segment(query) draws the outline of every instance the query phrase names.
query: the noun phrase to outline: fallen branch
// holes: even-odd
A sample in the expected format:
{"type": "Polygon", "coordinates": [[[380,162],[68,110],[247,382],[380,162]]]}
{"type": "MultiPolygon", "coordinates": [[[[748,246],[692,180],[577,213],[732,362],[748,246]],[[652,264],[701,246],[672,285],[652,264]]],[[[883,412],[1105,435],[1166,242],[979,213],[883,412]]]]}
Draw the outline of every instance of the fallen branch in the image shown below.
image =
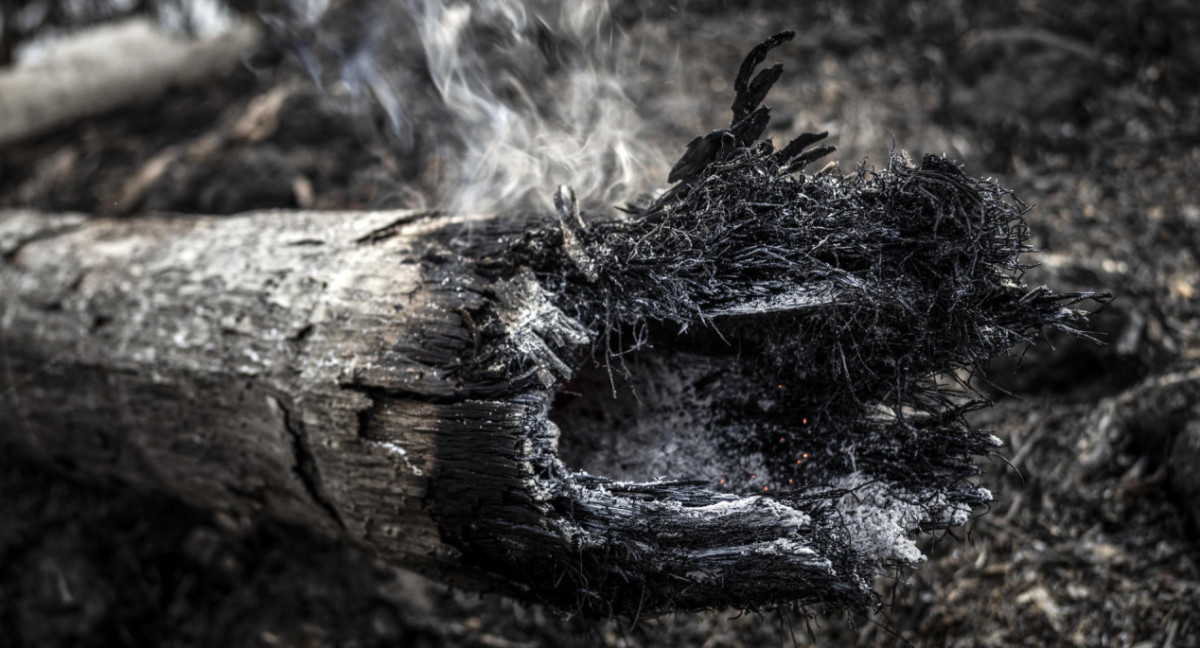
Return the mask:
{"type": "Polygon", "coordinates": [[[47,58],[39,62],[0,70],[0,146],[47,132],[62,125],[154,96],[175,85],[193,82],[236,65],[258,41],[258,30],[250,23],[237,21],[229,31],[211,38],[193,41],[167,35],[144,20],[136,19],[83,31],[58,44],[47,58]]]}

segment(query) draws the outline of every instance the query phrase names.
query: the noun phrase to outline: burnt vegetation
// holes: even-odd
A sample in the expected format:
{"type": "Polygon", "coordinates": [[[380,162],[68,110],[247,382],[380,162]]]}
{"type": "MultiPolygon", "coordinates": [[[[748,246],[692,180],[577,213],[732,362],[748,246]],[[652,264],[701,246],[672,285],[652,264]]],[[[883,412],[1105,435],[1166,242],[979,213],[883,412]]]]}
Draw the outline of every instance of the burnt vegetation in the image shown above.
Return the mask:
{"type": "MultiPolygon", "coordinates": [[[[807,522],[788,532],[767,528],[788,543],[779,551],[814,554],[802,577],[738,593],[737,585],[679,598],[676,589],[655,582],[696,545],[727,548],[735,543],[718,524],[610,529],[602,550],[582,550],[579,572],[552,574],[558,591],[586,614],[658,612],[679,607],[797,605],[826,612],[879,608],[873,575],[922,560],[912,537],[961,525],[992,496],[970,480],[999,441],[967,423],[966,414],[988,403],[970,379],[991,358],[1052,329],[1084,336],[1082,302],[1107,303],[1108,295],[1086,292],[1060,293],[1023,284],[1023,254],[1029,252],[1025,205],[993,181],[971,178],[948,159],[930,154],[918,164],[895,152],[885,169],[842,174],[832,165],[811,176],[804,169],[834,149],[817,145],[825,134],[803,134],[778,150],[763,136],[771,115],[763,101],[783,70],[778,63],[754,74],[773,48],[793,38],[784,31],[752,49],[737,74],[730,126],[694,139],[670,174],[674,186],[658,198],[629,206],[625,218],[582,215],[570,189],[559,189],[557,223],[528,232],[481,263],[481,273],[505,287],[531,271],[566,321],[544,323],[539,335],[560,369],[547,373],[546,353],[515,353],[501,314],[483,311],[473,318],[495,341],[461,371],[466,383],[512,394],[548,386],[559,391],[552,415],[564,434],[560,450],[567,464],[602,476],[547,467],[566,504],[560,514],[587,527],[611,520],[612,502],[597,504],[581,492],[602,492],[691,510],[755,496],[785,504],[807,522]],[[648,548],[635,570],[606,568],[606,551],[648,548]],[[673,545],[667,538],[688,535],[688,547],[673,545]],[[606,512],[593,520],[588,503],[606,512]]],[[[773,564],[759,560],[739,564],[771,581],[773,564]]]]}

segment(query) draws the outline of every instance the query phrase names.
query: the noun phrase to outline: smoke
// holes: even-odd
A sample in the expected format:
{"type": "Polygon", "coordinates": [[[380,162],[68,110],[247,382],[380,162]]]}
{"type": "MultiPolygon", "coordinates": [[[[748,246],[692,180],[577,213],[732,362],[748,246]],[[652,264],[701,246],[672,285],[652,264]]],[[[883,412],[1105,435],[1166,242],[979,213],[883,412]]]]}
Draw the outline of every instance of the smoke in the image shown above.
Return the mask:
{"type": "MultiPolygon", "coordinates": [[[[572,186],[583,208],[596,212],[651,192],[665,181],[669,165],[631,99],[649,90],[639,68],[643,45],[623,31],[613,18],[607,0],[384,0],[74,0],[66,3],[69,22],[87,22],[140,10],[150,11],[163,26],[182,34],[205,37],[226,29],[234,18],[231,6],[253,7],[284,49],[290,52],[325,94],[371,127],[380,126],[381,141],[407,162],[393,180],[410,207],[438,207],[456,213],[551,210],[556,186],[572,186]],[[399,176],[416,168],[415,177],[399,176]]],[[[50,0],[33,0],[17,17],[31,26],[48,20],[50,0]]]]}
{"type": "Polygon", "coordinates": [[[221,0],[165,0],[155,4],[158,21],[166,28],[177,33],[186,34],[197,37],[212,37],[227,30],[232,26],[234,14],[221,0]]]}
{"type": "Polygon", "coordinates": [[[586,208],[605,208],[651,190],[666,178],[666,157],[648,140],[630,91],[636,89],[638,45],[614,25],[605,0],[558,2],[400,0],[385,4],[355,1],[289,0],[282,10],[264,15],[327,92],[359,108],[365,100],[384,115],[391,139],[402,155],[419,155],[425,162],[420,182],[427,190],[429,203],[455,213],[550,209],[556,185],[572,186],[586,208]]]}

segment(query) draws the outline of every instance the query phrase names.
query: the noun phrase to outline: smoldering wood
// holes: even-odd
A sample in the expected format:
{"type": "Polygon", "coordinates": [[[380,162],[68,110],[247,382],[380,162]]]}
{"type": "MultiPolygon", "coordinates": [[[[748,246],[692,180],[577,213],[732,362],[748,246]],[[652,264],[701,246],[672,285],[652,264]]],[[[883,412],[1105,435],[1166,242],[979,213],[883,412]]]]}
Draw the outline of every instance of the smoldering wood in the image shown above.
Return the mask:
{"type": "MultiPolygon", "coordinates": [[[[367,547],[384,559],[460,585],[524,592],[569,608],[631,612],[670,600],[680,608],[755,603],[796,588],[798,573],[822,577],[825,560],[809,551],[788,555],[778,544],[803,516],[771,500],[717,495],[698,485],[618,483],[571,473],[555,457],[557,430],[545,419],[553,392],[541,387],[498,396],[493,386],[464,385],[450,370],[480,343],[469,314],[498,293],[463,268],[434,265],[437,233],[485,227],[489,217],[448,217],[412,212],[341,213],[267,212],[227,218],[161,217],[121,221],[12,211],[0,214],[0,354],[3,382],[0,438],[84,474],[111,477],[175,495],[199,507],[270,515],[367,547]],[[649,572],[651,577],[633,593],[614,587],[613,578],[649,572]]],[[[529,284],[512,289],[525,306],[538,300],[529,284]]]]}
{"type": "MultiPolygon", "coordinates": [[[[477,265],[531,226],[519,220],[412,212],[261,212],[232,217],[161,216],[118,221],[14,210],[0,214],[0,313],[1,439],[83,474],[114,478],[169,493],[200,507],[273,516],[367,548],[383,559],[460,586],[508,592],[588,614],[648,614],[674,609],[788,604],[867,609],[878,603],[863,571],[896,560],[914,560],[906,534],[963,523],[961,506],[947,501],[906,509],[871,480],[841,466],[841,454],[813,458],[815,482],[788,500],[770,496],[740,473],[743,467],[764,471],[759,454],[722,444],[729,425],[696,386],[718,373],[746,381],[748,372],[727,357],[665,346],[639,364],[621,401],[612,401],[603,366],[580,372],[594,333],[564,313],[528,268],[498,276],[477,265]],[[591,405],[617,414],[592,417],[586,405],[555,415],[558,390],[584,390],[591,405]],[[626,437],[630,447],[589,452],[586,445],[626,437]]],[[[901,460],[931,444],[970,454],[959,429],[931,427],[907,441],[897,437],[857,453],[862,465],[901,460]]]]}
{"type": "Polygon", "coordinates": [[[235,21],[229,30],[216,36],[195,40],[164,33],[145,19],[135,18],[82,31],[56,43],[50,54],[42,61],[0,69],[0,146],[47,132],[57,127],[159,94],[174,85],[190,83],[229,69],[240,62],[259,40],[259,29],[251,22],[235,21]]]}

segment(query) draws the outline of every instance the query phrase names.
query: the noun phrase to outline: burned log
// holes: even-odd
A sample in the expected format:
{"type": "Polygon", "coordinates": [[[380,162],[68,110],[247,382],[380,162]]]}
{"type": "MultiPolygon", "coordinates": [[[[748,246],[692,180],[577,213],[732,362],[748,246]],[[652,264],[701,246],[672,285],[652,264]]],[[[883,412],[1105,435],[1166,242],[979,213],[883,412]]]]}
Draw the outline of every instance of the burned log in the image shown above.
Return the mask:
{"type": "Polygon", "coordinates": [[[121,221],[12,211],[0,215],[1,438],[79,472],[121,478],[207,508],[246,511],[288,520],[368,548],[383,559],[465,587],[494,589],[590,615],[659,613],[679,609],[792,605],[811,610],[876,609],[875,574],[921,561],[914,538],[964,524],[991,495],[970,480],[997,441],[964,419],[979,404],[966,380],[947,380],[1048,327],[1074,331],[1085,314],[1072,306],[1097,294],[1061,294],[1022,285],[1020,255],[1027,250],[1023,205],[995,183],[971,178],[946,159],[929,155],[918,166],[897,155],[879,172],[804,174],[805,166],[829,150],[810,149],[822,136],[806,135],[779,150],[760,138],[770,116],[761,102],[779,72],[751,73],[785,34],[754,51],[739,75],[731,127],[695,140],[671,174],[680,184],[622,218],[582,215],[570,189],[559,190],[556,216],[266,212],[227,217],[152,217],[121,221]]]}

